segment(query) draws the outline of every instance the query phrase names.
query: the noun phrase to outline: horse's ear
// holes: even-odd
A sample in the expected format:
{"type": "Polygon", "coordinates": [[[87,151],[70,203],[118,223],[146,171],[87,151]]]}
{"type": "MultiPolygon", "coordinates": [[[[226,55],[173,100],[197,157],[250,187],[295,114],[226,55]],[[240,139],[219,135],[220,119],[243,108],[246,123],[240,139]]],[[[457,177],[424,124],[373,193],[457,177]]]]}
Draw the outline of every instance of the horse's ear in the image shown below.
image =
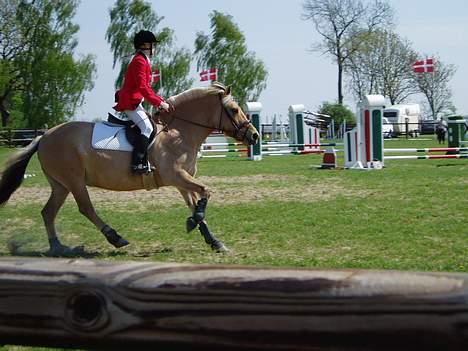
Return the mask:
{"type": "Polygon", "coordinates": [[[231,85],[227,86],[225,91],[225,95],[230,95],[231,93],[231,86],[229,86],[231,85]]]}

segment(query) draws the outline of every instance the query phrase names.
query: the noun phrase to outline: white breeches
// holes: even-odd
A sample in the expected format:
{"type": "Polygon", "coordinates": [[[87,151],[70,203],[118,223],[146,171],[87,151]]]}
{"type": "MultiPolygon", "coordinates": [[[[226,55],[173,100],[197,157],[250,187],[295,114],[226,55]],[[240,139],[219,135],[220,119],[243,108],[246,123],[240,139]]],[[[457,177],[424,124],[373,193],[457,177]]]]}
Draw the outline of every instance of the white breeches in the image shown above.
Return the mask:
{"type": "Polygon", "coordinates": [[[141,104],[139,104],[137,108],[134,110],[126,110],[124,111],[127,116],[140,128],[142,136],[143,135],[144,135],[149,138],[153,130],[153,128],[150,120],[145,110],[141,104]]]}

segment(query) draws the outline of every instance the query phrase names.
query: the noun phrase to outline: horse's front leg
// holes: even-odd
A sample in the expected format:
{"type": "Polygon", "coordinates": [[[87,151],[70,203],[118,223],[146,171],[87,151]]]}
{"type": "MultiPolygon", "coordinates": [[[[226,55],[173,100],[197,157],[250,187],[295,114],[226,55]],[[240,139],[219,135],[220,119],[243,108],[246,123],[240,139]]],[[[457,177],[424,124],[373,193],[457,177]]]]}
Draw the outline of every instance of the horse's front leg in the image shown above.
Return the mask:
{"type": "Polygon", "coordinates": [[[189,233],[191,231],[198,225],[199,230],[205,241],[212,249],[218,252],[224,252],[228,251],[227,247],[219,240],[218,240],[210,230],[207,223],[204,219],[205,214],[206,206],[197,195],[196,193],[187,191],[179,188],[179,190],[183,197],[187,205],[192,211],[192,216],[187,219],[187,229],[189,233]],[[204,218],[198,222],[196,221],[202,217],[204,218]],[[199,207],[200,202],[202,205],[199,207]],[[204,206],[203,210],[202,206],[204,206]]]}
{"type": "Polygon", "coordinates": [[[199,223],[199,230],[202,235],[204,238],[206,243],[211,246],[212,249],[218,252],[225,252],[229,251],[227,247],[219,240],[216,238],[210,230],[205,220],[204,220],[199,223]]]}
{"type": "Polygon", "coordinates": [[[190,232],[198,226],[205,218],[205,214],[208,202],[208,198],[206,197],[202,197],[202,198],[198,200],[195,206],[193,211],[192,216],[187,218],[186,225],[187,232],[190,232]]]}
{"type": "Polygon", "coordinates": [[[184,197],[187,204],[192,210],[192,216],[188,218],[186,224],[187,232],[190,232],[198,226],[204,219],[209,197],[210,197],[210,191],[206,186],[199,182],[190,174],[184,170],[180,170],[177,174],[177,176],[172,178],[173,183],[181,192],[184,197]]]}

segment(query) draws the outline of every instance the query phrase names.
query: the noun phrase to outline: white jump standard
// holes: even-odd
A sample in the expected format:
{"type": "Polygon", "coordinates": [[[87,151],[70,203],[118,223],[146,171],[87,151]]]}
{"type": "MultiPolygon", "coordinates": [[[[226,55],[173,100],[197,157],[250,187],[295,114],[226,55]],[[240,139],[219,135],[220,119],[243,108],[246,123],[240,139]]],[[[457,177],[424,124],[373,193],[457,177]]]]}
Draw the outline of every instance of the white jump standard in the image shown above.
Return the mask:
{"type": "Polygon", "coordinates": [[[382,168],[375,165],[383,166],[384,160],[407,159],[455,159],[468,158],[468,147],[462,147],[466,141],[464,140],[465,130],[466,129],[464,120],[460,117],[449,117],[449,148],[383,148],[382,117],[385,101],[382,95],[368,95],[358,104],[357,126],[352,130],[345,134],[345,167],[353,169],[363,169],[382,168]],[[448,154],[422,155],[404,155],[384,156],[384,153],[424,153],[445,152],[448,154]]]}
{"type": "Polygon", "coordinates": [[[357,125],[350,131],[345,133],[344,141],[345,159],[345,167],[359,169],[373,168],[376,161],[383,166],[384,162],[383,149],[382,117],[385,100],[382,95],[368,95],[358,104],[357,125]]]}

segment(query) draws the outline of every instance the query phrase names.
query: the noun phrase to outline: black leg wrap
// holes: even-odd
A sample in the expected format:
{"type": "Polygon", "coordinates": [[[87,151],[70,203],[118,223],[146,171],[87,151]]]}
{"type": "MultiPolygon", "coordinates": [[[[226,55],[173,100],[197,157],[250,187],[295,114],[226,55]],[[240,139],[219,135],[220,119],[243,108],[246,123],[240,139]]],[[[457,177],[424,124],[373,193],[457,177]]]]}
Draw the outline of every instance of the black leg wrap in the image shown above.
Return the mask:
{"type": "Polygon", "coordinates": [[[197,223],[200,223],[205,217],[205,211],[207,206],[207,202],[208,202],[207,198],[203,198],[199,200],[198,201],[193,214],[193,217],[197,223]]]}
{"type": "Polygon", "coordinates": [[[223,243],[216,238],[211,232],[205,222],[200,222],[199,225],[199,230],[201,234],[204,238],[206,243],[211,246],[212,249],[218,252],[223,252],[228,250],[223,243]]]}
{"type": "Polygon", "coordinates": [[[203,198],[199,200],[198,199],[197,205],[196,205],[192,216],[188,218],[186,222],[186,226],[187,232],[191,232],[199,224],[204,220],[205,216],[205,211],[207,206],[207,202],[208,202],[207,198],[203,198]]]}
{"type": "Polygon", "coordinates": [[[58,247],[62,245],[57,237],[53,237],[55,238],[50,238],[48,239],[50,247],[52,248],[53,247],[58,247]]]}
{"type": "Polygon", "coordinates": [[[186,221],[186,229],[188,233],[195,229],[198,224],[197,223],[193,217],[188,217],[186,221]]]}
{"type": "Polygon", "coordinates": [[[119,248],[125,246],[129,244],[130,243],[119,235],[117,233],[114,229],[107,225],[105,225],[101,230],[101,231],[106,238],[108,242],[114,246],[114,247],[119,248]]]}
{"type": "Polygon", "coordinates": [[[201,222],[199,225],[199,230],[201,234],[204,238],[206,243],[209,245],[213,244],[217,240],[211,232],[205,222],[201,222]]]}

